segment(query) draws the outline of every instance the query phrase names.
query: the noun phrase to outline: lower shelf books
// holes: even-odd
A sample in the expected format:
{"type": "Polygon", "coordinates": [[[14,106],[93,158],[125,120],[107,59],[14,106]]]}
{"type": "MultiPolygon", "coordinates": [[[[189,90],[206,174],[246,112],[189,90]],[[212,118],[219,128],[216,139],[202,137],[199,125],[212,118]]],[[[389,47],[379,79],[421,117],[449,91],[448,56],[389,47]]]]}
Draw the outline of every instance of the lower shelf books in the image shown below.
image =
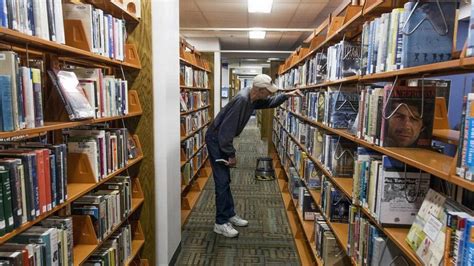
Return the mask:
{"type": "Polygon", "coordinates": [[[198,132],[191,137],[187,139],[181,143],[181,161],[186,161],[192,157],[194,153],[196,153],[203,146],[205,138],[205,135],[207,131],[207,127],[204,128],[204,129],[198,132]]]}
{"type": "Polygon", "coordinates": [[[83,265],[92,266],[100,265],[107,266],[124,265],[127,259],[131,256],[132,246],[132,230],[130,224],[126,224],[116,231],[108,240],[104,242],[98,250],[94,252],[91,256],[83,265]]]}
{"type": "Polygon", "coordinates": [[[0,71],[0,97],[1,101],[0,116],[0,131],[12,131],[27,128],[32,128],[44,126],[43,113],[43,104],[42,87],[41,72],[39,68],[32,68],[20,66],[18,53],[10,51],[0,51],[1,64],[0,71]]]}
{"type": "Polygon", "coordinates": [[[6,260],[12,265],[73,265],[73,229],[72,218],[68,217],[50,217],[41,222],[41,226],[34,226],[22,233],[16,236],[7,243],[0,246],[0,261],[6,260]],[[23,264],[27,261],[27,264],[23,264]]]}
{"type": "Polygon", "coordinates": [[[341,191],[337,189],[328,181],[323,179],[322,185],[321,204],[322,210],[331,222],[348,223],[349,215],[349,211],[350,201],[341,191]]]}
{"type": "Polygon", "coordinates": [[[199,151],[196,154],[191,160],[182,166],[181,171],[182,179],[182,184],[187,185],[191,182],[197,170],[201,168],[205,161],[208,156],[208,152],[206,146],[199,151]]]}
{"type": "Polygon", "coordinates": [[[67,199],[67,158],[66,145],[62,144],[54,145],[35,143],[2,143],[0,154],[0,178],[1,188],[0,192],[1,196],[0,213],[0,235],[7,233],[18,227],[26,222],[35,220],[35,218],[62,203],[67,199]]]}
{"type": "Polygon", "coordinates": [[[432,265],[438,265],[442,263],[446,265],[463,265],[461,266],[473,265],[474,261],[474,212],[460,204],[431,189],[430,189],[427,194],[412,226],[406,238],[407,243],[416,253],[420,260],[424,263],[432,265]]]}
{"type": "Polygon", "coordinates": [[[89,215],[93,223],[97,238],[103,241],[110,232],[127,217],[131,210],[131,181],[129,176],[118,176],[111,180],[106,182],[100,186],[93,192],[78,199],[72,203],[72,214],[77,215],[89,215]]]}
{"type": "Polygon", "coordinates": [[[357,207],[352,205],[350,208],[350,220],[348,246],[348,253],[355,261],[359,265],[414,265],[403,253],[394,242],[389,239],[375,226],[371,224],[369,219],[364,216],[357,207]]]}
{"type": "Polygon", "coordinates": [[[353,198],[356,203],[367,209],[378,222],[385,225],[411,225],[421,205],[423,197],[429,189],[430,175],[419,170],[404,164],[387,156],[383,156],[370,150],[360,147],[357,150],[357,159],[355,165],[353,180],[353,198]]]}
{"type": "Polygon", "coordinates": [[[189,136],[188,135],[192,132],[200,128],[209,121],[209,114],[208,109],[206,109],[188,115],[182,116],[181,115],[180,121],[181,133],[181,137],[189,136]]]}
{"type": "Polygon", "coordinates": [[[96,181],[97,182],[118,169],[126,166],[129,156],[129,136],[127,128],[107,128],[99,126],[89,126],[78,129],[68,129],[63,131],[63,134],[67,143],[69,153],[75,153],[86,154],[92,167],[96,181]]]}
{"type": "Polygon", "coordinates": [[[315,216],[315,223],[314,227],[315,234],[316,252],[321,259],[325,265],[336,265],[341,266],[346,265],[350,265],[351,263],[344,250],[340,248],[340,247],[334,235],[330,229],[328,225],[321,216],[320,214],[315,216]]]}

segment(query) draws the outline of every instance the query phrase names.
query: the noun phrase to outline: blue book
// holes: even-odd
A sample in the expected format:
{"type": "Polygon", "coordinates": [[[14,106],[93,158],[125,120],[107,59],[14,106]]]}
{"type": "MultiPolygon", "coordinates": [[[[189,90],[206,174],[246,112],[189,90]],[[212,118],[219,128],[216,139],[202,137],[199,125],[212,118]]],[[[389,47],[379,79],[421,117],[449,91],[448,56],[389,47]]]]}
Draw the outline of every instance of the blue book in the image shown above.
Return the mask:
{"type": "Polygon", "coordinates": [[[11,86],[12,88],[11,80],[11,76],[7,75],[0,75],[0,92],[1,102],[0,100],[1,109],[2,131],[13,131],[14,129],[13,121],[12,98],[12,93],[11,86]]]}
{"type": "Polygon", "coordinates": [[[0,27],[3,27],[8,28],[8,15],[6,3],[7,0],[0,0],[0,27]]]}
{"type": "Polygon", "coordinates": [[[456,12],[457,1],[450,0],[444,1],[414,2],[407,2],[404,6],[407,15],[405,24],[402,30],[404,40],[402,61],[403,67],[411,67],[439,62],[450,60],[452,48],[454,27],[456,12]]]}
{"type": "Polygon", "coordinates": [[[462,264],[463,266],[472,265],[474,264],[474,219],[467,219],[464,234],[464,239],[463,243],[464,243],[462,260],[462,264]]]}
{"type": "Polygon", "coordinates": [[[358,113],[360,93],[356,93],[337,91],[339,92],[331,92],[330,95],[329,125],[330,127],[338,129],[344,129],[351,128],[356,118],[358,113]]]}
{"type": "Polygon", "coordinates": [[[33,36],[36,36],[35,22],[34,17],[34,13],[33,0],[27,0],[27,14],[28,26],[29,34],[33,36]]]}

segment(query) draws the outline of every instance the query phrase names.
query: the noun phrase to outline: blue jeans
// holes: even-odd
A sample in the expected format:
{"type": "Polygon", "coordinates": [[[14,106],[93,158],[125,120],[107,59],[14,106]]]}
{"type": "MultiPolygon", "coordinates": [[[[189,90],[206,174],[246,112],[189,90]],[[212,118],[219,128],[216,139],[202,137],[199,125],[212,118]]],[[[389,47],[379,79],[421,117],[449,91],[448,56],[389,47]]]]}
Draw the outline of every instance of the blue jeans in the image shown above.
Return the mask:
{"type": "Polygon", "coordinates": [[[214,178],[215,186],[215,194],[216,216],[215,224],[223,224],[227,223],[229,219],[235,215],[233,198],[230,187],[230,169],[226,165],[219,163],[214,162],[217,159],[228,159],[228,157],[220,150],[218,140],[217,134],[209,131],[206,135],[206,143],[209,155],[214,178]]]}

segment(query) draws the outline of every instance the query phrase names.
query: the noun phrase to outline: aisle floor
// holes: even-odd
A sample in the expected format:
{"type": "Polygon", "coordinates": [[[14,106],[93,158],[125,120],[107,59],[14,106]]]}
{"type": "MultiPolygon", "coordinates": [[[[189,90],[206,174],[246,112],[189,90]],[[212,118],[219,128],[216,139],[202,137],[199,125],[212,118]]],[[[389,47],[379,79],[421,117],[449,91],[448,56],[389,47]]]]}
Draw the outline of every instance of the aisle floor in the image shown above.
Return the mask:
{"type": "Polygon", "coordinates": [[[237,238],[230,239],[213,232],[215,216],[214,182],[211,175],[200,198],[183,229],[181,251],[178,257],[176,265],[300,265],[296,249],[287,218],[286,213],[279,189],[276,181],[255,181],[254,172],[257,158],[267,155],[266,147],[260,139],[259,131],[256,125],[255,118],[252,118],[240,136],[234,140],[234,145],[237,150],[237,168],[231,170],[231,187],[233,194],[237,213],[249,221],[249,226],[244,228],[236,228],[240,233],[237,238]]]}

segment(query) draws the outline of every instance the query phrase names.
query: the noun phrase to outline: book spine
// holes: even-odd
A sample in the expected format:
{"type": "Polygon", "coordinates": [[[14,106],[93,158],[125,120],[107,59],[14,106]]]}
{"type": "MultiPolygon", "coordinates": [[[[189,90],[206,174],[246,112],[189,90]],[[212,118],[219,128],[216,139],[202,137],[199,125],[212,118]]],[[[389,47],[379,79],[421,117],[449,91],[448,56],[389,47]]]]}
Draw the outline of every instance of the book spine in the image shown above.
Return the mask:
{"type": "Polygon", "coordinates": [[[31,70],[31,74],[33,89],[33,102],[34,112],[34,126],[36,127],[40,127],[44,126],[43,110],[41,80],[41,73],[39,69],[36,69],[32,68],[31,70]]]}
{"type": "Polygon", "coordinates": [[[5,231],[7,233],[12,231],[14,227],[14,222],[12,204],[13,199],[12,198],[12,194],[9,171],[7,171],[6,174],[2,175],[1,184],[2,182],[3,200],[3,205],[5,216],[5,220],[6,224],[5,231]]]}
{"type": "MultiPolygon", "coordinates": [[[[4,185],[0,186],[0,236],[3,236],[6,232],[6,219],[4,207],[4,193],[3,186],[4,185]]],[[[3,181],[3,179],[7,178],[6,175],[8,175],[8,172],[4,170],[1,170],[0,173],[0,185],[3,181]]]]}

